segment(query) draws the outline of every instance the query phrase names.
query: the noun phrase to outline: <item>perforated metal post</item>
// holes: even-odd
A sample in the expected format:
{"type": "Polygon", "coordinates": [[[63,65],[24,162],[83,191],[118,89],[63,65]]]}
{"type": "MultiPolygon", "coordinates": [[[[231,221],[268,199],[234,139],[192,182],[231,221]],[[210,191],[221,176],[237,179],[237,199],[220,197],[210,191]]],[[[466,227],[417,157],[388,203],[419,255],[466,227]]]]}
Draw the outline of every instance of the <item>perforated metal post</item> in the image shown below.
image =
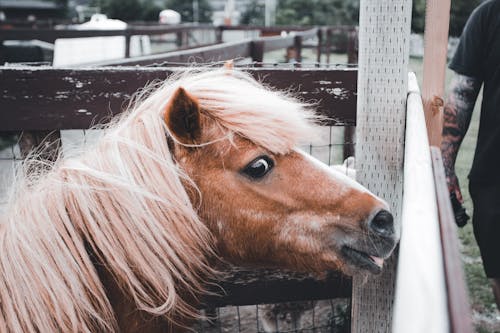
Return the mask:
{"type": "MultiPolygon", "coordinates": [[[[374,193],[380,196],[388,202],[395,217],[396,223],[400,223],[402,198],[405,116],[405,106],[407,91],[407,79],[409,52],[409,42],[412,2],[408,0],[361,0],[360,9],[358,94],[356,159],[357,179],[374,193]]],[[[365,282],[362,277],[355,276],[353,282],[352,332],[391,332],[392,310],[394,296],[395,266],[395,254],[386,264],[383,273],[378,276],[371,277],[365,282]]]]}

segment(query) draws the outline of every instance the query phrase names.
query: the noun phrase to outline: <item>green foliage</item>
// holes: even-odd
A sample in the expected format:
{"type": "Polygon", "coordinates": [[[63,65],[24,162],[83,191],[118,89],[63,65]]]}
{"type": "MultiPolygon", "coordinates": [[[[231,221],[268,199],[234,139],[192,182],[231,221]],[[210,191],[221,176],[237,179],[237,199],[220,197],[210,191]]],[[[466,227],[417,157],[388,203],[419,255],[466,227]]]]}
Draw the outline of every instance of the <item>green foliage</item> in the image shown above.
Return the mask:
{"type": "Polygon", "coordinates": [[[94,0],[89,3],[93,6],[97,6],[101,8],[101,12],[107,15],[109,18],[118,19],[125,21],[158,21],[159,12],[163,9],[154,4],[153,0],[94,0]]]}
{"type": "Polygon", "coordinates": [[[60,18],[67,16],[68,12],[68,0],[41,0],[45,2],[50,2],[58,6],[59,6],[60,10],[57,11],[57,16],[60,18]]]}
{"type": "Polygon", "coordinates": [[[453,0],[451,5],[450,28],[449,32],[451,36],[460,36],[467,20],[470,15],[474,9],[483,1],[480,0],[453,0]]]}
{"type": "Polygon", "coordinates": [[[423,33],[424,31],[425,25],[425,21],[426,1],[424,0],[414,0],[412,6],[412,19],[411,28],[412,32],[419,33],[423,33]]]}
{"type": "Polygon", "coordinates": [[[245,13],[244,11],[242,15],[240,20],[242,24],[253,25],[261,25],[261,26],[265,24],[265,5],[260,1],[256,0],[252,0],[247,7],[245,13]]]}
{"type": "Polygon", "coordinates": [[[119,19],[124,21],[141,20],[142,4],[137,0],[109,0],[107,1],[103,1],[101,10],[109,17],[115,19],[119,19]]]}
{"type": "MultiPolygon", "coordinates": [[[[174,10],[181,14],[182,20],[184,22],[194,22],[193,11],[193,1],[189,0],[166,0],[166,8],[174,10]]],[[[199,22],[206,23],[212,22],[212,9],[210,4],[208,0],[198,0],[199,22]]]]}
{"type": "Polygon", "coordinates": [[[279,25],[354,25],[358,23],[359,9],[359,1],[355,0],[279,0],[276,12],[276,23],[279,25]]]}
{"type": "MultiPolygon", "coordinates": [[[[474,8],[478,6],[483,1],[479,0],[454,0],[451,2],[450,21],[449,32],[450,36],[460,36],[467,20],[474,8]]],[[[424,33],[425,23],[426,0],[413,0],[412,25],[412,31],[418,33],[424,33]]]]}
{"type": "Polygon", "coordinates": [[[17,141],[18,140],[18,136],[16,134],[2,133],[0,135],[0,151],[10,147],[14,145],[17,141]]]}

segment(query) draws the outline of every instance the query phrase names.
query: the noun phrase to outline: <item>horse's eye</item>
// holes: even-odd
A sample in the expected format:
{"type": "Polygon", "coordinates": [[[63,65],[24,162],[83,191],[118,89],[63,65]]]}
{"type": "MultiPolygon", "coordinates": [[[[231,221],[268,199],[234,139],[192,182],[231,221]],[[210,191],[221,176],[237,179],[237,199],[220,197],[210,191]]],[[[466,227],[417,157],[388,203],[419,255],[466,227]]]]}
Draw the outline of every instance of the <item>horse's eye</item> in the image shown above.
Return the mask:
{"type": "Polygon", "coordinates": [[[257,158],[248,164],[242,171],[242,173],[249,177],[253,179],[259,179],[263,177],[273,168],[274,164],[273,160],[267,156],[262,156],[257,158]]]}

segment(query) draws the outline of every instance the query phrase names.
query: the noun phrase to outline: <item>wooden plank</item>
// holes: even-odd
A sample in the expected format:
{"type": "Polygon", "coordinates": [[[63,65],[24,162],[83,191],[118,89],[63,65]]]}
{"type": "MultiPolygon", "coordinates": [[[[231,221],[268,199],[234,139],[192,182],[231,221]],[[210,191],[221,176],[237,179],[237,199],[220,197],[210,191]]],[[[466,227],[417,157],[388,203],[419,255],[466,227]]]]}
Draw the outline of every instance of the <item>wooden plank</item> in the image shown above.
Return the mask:
{"type": "Polygon", "coordinates": [[[400,245],[394,311],[393,331],[413,333],[428,332],[445,333],[449,332],[445,280],[443,264],[437,205],[429,146],[422,103],[415,75],[411,73],[409,83],[409,91],[407,107],[404,171],[404,191],[402,221],[402,235],[400,245]]]}
{"type": "Polygon", "coordinates": [[[314,28],[304,31],[297,32],[291,33],[285,37],[279,36],[267,37],[263,37],[253,40],[258,42],[262,42],[264,45],[265,52],[286,48],[291,46],[295,46],[297,44],[297,40],[304,40],[314,38],[318,36],[319,28],[314,28]]]}
{"type": "Polygon", "coordinates": [[[246,40],[235,42],[229,42],[220,44],[198,47],[185,50],[175,51],[131,58],[127,59],[112,60],[89,64],[82,65],[81,67],[94,67],[117,66],[143,66],[156,65],[169,62],[176,63],[188,63],[192,62],[199,63],[205,63],[221,61],[238,58],[243,58],[250,57],[251,53],[251,39],[244,39],[246,40]]]}
{"type": "Polygon", "coordinates": [[[189,25],[181,25],[169,26],[165,25],[159,26],[130,26],[126,29],[122,30],[81,30],[59,29],[0,29],[0,40],[30,40],[34,39],[54,43],[55,39],[66,38],[100,37],[109,36],[125,36],[126,34],[133,35],[152,35],[172,33],[199,30],[216,30],[217,26],[207,25],[189,25]]]}
{"type": "Polygon", "coordinates": [[[289,36],[283,37],[279,36],[269,37],[265,37],[259,38],[254,41],[258,42],[260,41],[263,43],[265,52],[267,52],[286,48],[294,45],[294,36],[290,35],[289,36]]]}
{"type": "Polygon", "coordinates": [[[451,0],[428,0],[427,3],[425,24],[424,43],[423,78],[422,95],[427,126],[430,144],[434,146],[440,146],[441,141],[443,118],[443,106],[445,74],[447,58],[448,36],[451,0]]]}
{"type": "MultiPolygon", "coordinates": [[[[406,110],[407,80],[407,71],[409,59],[409,42],[412,2],[408,0],[360,0],[358,90],[358,109],[356,133],[356,161],[357,179],[375,194],[387,201],[394,216],[397,228],[401,222],[403,183],[404,134],[406,110]]],[[[353,280],[352,313],[352,333],[392,332],[392,311],[394,294],[396,253],[386,263],[382,274],[370,277],[366,280],[361,276],[355,276],[353,280]]]]}
{"type": "Polygon", "coordinates": [[[440,149],[436,147],[431,147],[432,164],[434,172],[434,177],[439,216],[439,221],[446,282],[447,296],[447,301],[450,323],[450,331],[456,333],[471,333],[476,331],[473,329],[471,309],[469,301],[466,283],[459,248],[459,243],[453,210],[450,201],[448,188],[440,149]]]}
{"type": "Polygon", "coordinates": [[[113,36],[124,36],[126,30],[65,30],[43,29],[2,29],[0,32],[0,40],[31,40],[35,39],[51,43],[54,43],[56,39],[65,38],[76,38],[93,37],[100,36],[98,37],[113,36]]]}
{"type": "Polygon", "coordinates": [[[204,46],[188,50],[176,51],[127,59],[113,60],[85,65],[86,66],[132,66],[141,65],[139,66],[151,65],[166,62],[183,63],[192,62],[203,63],[240,58],[251,57],[253,61],[262,62],[260,53],[281,49],[296,45],[297,38],[308,39],[316,37],[318,29],[314,28],[309,30],[300,32],[284,37],[279,36],[255,38],[236,42],[231,42],[208,46],[204,46]]]}
{"type": "Polygon", "coordinates": [[[218,307],[230,305],[247,305],[295,301],[314,300],[338,298],[346,298],[350,297],[351,291],[351,279],[348,277],[336,272],[330,272],[324,279],[317,279],[313,275],[275,270],[263,269],[257,270],[253,269],[235,268],[230,268],[222,273],[227,277],[218,283],[218,287],[214,287],[213,291],[220,296],[212,296],[205,298],[203,306],[214,307],[218,307]]]}
{"type": "MultiPolygon", "coordinates": [[[[121,112],[130,98],[138,89],[155,80],[165,80],[172,72],[184,70],[180,68],[146,68],[124,67],[76,69],[54,69],[46,67],[0,67],[0,131],[71,129],[83,129],[110,119],[114,115],[121,112]]],[[[356,69],[263,69],[251,68],[245,70],[272,87],[279,89],[294,89],[303,100],[317,102],[317,111],[333,119],[328,123],[334,125],[355,125],[356,95],[356,69]]]]}

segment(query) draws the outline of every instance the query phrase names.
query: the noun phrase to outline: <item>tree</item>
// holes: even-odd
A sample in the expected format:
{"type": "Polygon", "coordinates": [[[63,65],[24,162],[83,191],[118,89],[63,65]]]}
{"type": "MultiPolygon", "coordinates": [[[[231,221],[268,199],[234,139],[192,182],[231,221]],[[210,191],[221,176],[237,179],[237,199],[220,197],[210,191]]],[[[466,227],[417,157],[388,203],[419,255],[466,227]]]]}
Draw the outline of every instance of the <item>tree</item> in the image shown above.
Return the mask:
{"type": "MultiPolygon", "coordinates": [[[[180,13],[182,18],[182,22],[193,22],[195,21],[193,13],[193,1],[189,0],[167,0],[166,3],[167,8],[174,10],[180,13]]],[[[210,3],[206,0],[196,0],[198,3],[198,21],[203,23],[207,23],[212,22],[212,9],[210,3]]]]}
{"type": "Polygon", "coordinates": [[[106,14],[109,18],[118,19],[125,21],[136,21],[140,20],[151,21],[157,21],[159,13],[163,8],[156,6],[152,0],[94,0],[90,3],[95,6],[100,5],[102,13],[106,14]]]}
{"type": "Polygon", "coordinates": [[[247,7],[245,11],[242,15],[240,20],[242,24],[254,25],[259,26],[263,26],[265,23],[265,6],[263,2],[258,0],[252,0],[247,7]]]}
{"type": "Polygon", "coordinates": [[[359,1],[355,0],[279,0],[276,12],[276,23],[280,25],[354,25],[358,24],[359,10],[359,1]]]}
{"type": "Polygon", "coordinates": [[[460,36],[467,20],[470,15],[474,9],[483,1],[480,0],[453,0],[451,5],[450,22],[449,34],[452,36],[460,36]]]}
{"type": "Polygon", "coordinates": [[[109,17],[109,18],[118,19],[125,21],[129,21],[140,20],[142,15],[142,3],[138,0],[102,0],[101,3],[101,11],[109,17]]]}
{"type": "MultiPolygon", "coordinates": [[[[453,0],[451,4],[449,34],[451,36],[460,36],[467,20],[474,8],[478,6],[483,1],[479,0],[453,0]]],[[[425,23],[426,0],[413,0],[412,25],[412,31],[418,33],[424,33],[425,23]]]]}
{"type": "Polygon", "coordinates": [[[56,5],[60,8],[57,13],[57,16],[63,18],[61,17],[66,17],[68,14],[68,0],[43,0],[41,1],[50,2],[56,5]]]}
{"type": "Polygon", "coordinates": [[[412,6],[412,19],[411,28],[412,32],[419,33],[424,33],[425,21],[426,0],[414,0],[412,6]]]}

